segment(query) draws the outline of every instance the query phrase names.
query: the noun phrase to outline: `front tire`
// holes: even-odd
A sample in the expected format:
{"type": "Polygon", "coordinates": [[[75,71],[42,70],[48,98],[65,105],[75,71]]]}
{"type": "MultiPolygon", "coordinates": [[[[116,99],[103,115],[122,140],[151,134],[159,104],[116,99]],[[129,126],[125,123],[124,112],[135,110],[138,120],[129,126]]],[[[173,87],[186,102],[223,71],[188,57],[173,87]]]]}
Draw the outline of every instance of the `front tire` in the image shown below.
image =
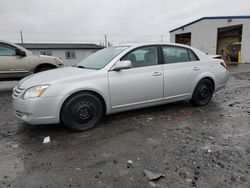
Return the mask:
{"type": "Polygon", "coordinates": [[[196,106],[204,106],[208,104],[211,100],[212,96],[213,96],[214,88],[212,81],[208,79],[201,79],[203,80],[199,81],[195,88],[191,99],[191,103],[196,106]]]}
{"type": "Polygon", "coordinates": [[[102,103],[99,98],[91,93],[87,92],[83,92],[85,93],[80,93],[71,97],[67,99],[62,108],[61,113],[61,119],[65,126],[72,130],[72,131],[76,131],[78,132],[88,130],[94,128],[101,119],[103,116],[103,107],[102,103]]]}

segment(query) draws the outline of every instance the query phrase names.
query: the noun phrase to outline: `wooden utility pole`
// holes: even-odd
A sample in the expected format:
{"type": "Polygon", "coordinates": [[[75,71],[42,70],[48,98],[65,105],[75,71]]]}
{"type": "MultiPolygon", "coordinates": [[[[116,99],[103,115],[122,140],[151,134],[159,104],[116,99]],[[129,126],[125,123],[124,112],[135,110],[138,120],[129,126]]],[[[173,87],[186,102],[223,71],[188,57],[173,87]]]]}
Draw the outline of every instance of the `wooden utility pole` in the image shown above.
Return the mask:
{"type": "Polygon", "coordinates": [[[104,35],[105,42],[105,46],[107,49],[108,45],[107,38],[107,34],[104,35]]]}
{"type": "Polygon", "coordinates": [[[21,40],[21,44],[23,44],[23,35],[21,30],[20,32],[21,40]]]}

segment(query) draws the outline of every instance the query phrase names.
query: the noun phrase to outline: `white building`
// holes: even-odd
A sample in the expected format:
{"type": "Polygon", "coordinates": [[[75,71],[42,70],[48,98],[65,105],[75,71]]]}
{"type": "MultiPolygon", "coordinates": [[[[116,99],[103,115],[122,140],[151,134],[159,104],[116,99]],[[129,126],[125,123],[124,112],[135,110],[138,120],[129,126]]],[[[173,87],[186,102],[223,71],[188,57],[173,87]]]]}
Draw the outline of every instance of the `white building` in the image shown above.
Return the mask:
{"type": "Polygon", "coordinates": [[[208,54],[218,54],[222,55],[229,60],[234,61],[238,61],[239,53],[240,51],[240,61],[244,63],[245,62],[250,62],[250,52],[249,54],[250,46],[250,16],[223,16],[221,17],[204,17],[179,27],[170,31],[170,42],[174,42],[179,43],[190,45],[203,51],[208,54]]]}
{"type": "Polygon", "coordinates": [[[55,44],[47,43],[26,43],[22,44],[18,44],[20,45],[36,54],[37,55],[42,55],[55,56],[61,58],[65,66],[70,66],[75,65],[88,56],[93,53],[103,48],[104,47],[94,44],[65,44],[59,43],[55,44]]]}

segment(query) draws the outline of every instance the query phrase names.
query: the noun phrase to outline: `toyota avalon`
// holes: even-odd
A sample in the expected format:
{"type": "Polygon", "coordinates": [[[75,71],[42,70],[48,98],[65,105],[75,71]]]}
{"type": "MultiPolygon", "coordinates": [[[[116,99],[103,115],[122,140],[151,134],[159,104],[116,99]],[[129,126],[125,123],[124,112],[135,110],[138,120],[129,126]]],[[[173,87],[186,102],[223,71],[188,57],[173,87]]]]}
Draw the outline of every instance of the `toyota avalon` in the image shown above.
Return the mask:
{"type": "Polygon", "coordinates": [[[228,78],[228,73],[226,63],[221,59],[214,59],[202,52],[192,47],[176,44],[154,43],[148,44],[138,44],[108,47],[95,53],[83,60],[75,67],[67,67],[48,71],[29,76],[21,80],[13,90],[13,107],[15,116],[28,124],[53,124],[62,122],[67,127],[74,131],[83,131],[95,127],[104,115],[135,109],[179,101],[188,100],[193,104],[197,106],[203,106],[209,103],[214,93],[224,87],[228,78]]]}

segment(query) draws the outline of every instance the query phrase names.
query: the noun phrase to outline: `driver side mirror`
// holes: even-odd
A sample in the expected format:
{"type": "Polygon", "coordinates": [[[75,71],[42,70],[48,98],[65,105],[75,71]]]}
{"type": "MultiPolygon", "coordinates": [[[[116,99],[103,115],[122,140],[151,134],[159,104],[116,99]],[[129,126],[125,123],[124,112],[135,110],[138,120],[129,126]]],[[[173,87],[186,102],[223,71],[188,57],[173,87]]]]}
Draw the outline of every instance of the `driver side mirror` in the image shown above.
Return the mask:
{"type": "Polygon", "coordinates": [[[27,54],[23,51],[17,48],[16,47],[15,53],[16,51],[16,55],[23,57],[27,56],[25,55],[27,54]]]}
{"type": "Polygon", "coordinates": [[[124,60],[122,61],[118,61],[114,66],[112,69],[114,71],[119,71],[123,69],[127,69],[131,68],[132,65],[130,60],[124,60]]]}

